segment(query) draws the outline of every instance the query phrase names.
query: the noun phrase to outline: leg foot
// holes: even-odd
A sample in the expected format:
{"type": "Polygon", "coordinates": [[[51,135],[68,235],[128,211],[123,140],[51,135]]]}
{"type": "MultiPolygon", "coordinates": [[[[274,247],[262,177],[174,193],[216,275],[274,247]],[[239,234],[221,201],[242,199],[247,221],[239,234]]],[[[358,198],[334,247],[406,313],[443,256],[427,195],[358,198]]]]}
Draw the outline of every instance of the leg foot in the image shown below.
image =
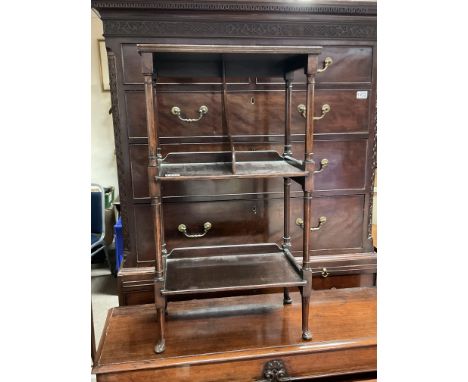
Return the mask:
{"type": "Polygon", "coordinates": [[[312,340],[312,332],[311,334],[310,330],[305,330],[307,331],[303,331],[302,336],[303,339],[308,341],[311,340],[312,340]]]}
{"type": "Polygon", "coordinates": [[[162,339],[156,345],[154,349],[155,353],[159,354],[163,352],[164,352],[165,348],[165,341],[166,340],[162,339]]]}
{"type": "Polygon", "coordinates": [[[292,302],[292,300],[289,295],[289,290],[286,288],[284,288],[284,296],[283,303],[284,305],[291,304],[292,302]]]}

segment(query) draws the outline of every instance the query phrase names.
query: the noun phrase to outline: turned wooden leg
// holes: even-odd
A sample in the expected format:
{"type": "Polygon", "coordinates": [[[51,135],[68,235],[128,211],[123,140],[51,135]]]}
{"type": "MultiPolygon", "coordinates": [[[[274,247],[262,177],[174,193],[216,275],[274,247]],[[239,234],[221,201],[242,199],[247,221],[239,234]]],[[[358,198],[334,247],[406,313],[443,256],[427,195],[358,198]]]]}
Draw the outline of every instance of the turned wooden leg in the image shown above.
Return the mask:
{"type": "Polygon", "coordinates": [[[154,284],[155,296],[156,318],[158,323],[159,335],[159,340],[155,346],[154,350],[157,354],[164,352],[165,348],[165,316],[167,297],[163,296],[161,292],[164,284],[164,278],[156,278],[154,284]]]}
{"type": "Polygon", "coordinates": [[[312,334],[309,328],[309,306],[310,298],[312,290],[312,269],[303,269],[303,279],[307,281],[307,284],[301,288],[302,306],[302,338],[305,340],[312,340],[312,334]]]}
{"type": "Polygon", "coordinates": [[[154,349],[157,354],[164,352],[165,348],[165,312],[164,314],[165,309],[164,308],[161,308],[157,309],[157,317],[160,335],[159,340],[154,349]]]}
{"type": "Polygon", "coordinates": [[[310,330],[309,329],[309,307],[310,295],[306,296],[302,295],[302,338],[305,340],[311,340],[312,338],[312,334],[310,330]]]}
{"type": "Polygon", "coordinates": [[[290,297],[288,288],[284,288],[284,295],[283,304],[290,304],[292,303],[292,299],[290,297]]]}

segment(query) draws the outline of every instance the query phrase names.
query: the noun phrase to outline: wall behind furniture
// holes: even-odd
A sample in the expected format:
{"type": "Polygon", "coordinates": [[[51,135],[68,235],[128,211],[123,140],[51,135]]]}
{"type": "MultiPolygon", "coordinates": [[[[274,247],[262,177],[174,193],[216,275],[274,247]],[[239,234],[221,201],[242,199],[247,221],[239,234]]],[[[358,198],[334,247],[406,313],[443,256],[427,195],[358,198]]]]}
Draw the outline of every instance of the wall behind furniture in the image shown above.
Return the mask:
{"type": "Polygon", "coordinates": [[[104,91],[102,86],[99,49],[98,40],[102,38],[103,29],[102,22],[95,13],[91,11],[91,116],[91,182],[100,184],[103,186],[114,186],[116,191],[115,193],[116,197],[118,193],[118,186],[116,160],[114,153],[114,137],[112,120],[112,116],[108,113],[111,105],[110,91],[104,91]]]}

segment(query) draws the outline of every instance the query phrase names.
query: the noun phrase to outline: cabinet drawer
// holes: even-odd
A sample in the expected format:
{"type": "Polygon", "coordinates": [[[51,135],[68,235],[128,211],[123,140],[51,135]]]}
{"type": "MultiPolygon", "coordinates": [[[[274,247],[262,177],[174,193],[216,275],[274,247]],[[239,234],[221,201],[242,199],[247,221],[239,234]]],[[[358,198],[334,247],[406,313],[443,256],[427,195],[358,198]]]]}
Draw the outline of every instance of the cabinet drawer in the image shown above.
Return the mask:
{"type": "MultiPolygon", "coordinates": [[[[373,58],[373,49],[369,46],[324,46],[318,58],[318,70],[323,69],[325,65],[325,61],[328,56],[332,59],[332,64],[328,66],[326,71],[316,73],[316,83],[323,86],[329,83],[364,83],[369,84],[372,80],[373,58]]],[[[302,68],[294,73],[294,83],[306,83],[306,76],[302,68]]],[[[281,83],[285,82],[283,78],[258,78],[257,82],[261,84],[281,83]]]]}
{"type": "MultiPolygon", "coordinates": [[[[333,133],[345,133],[368,132],[369,104],[370,90],[330,90],[322,89],[315,92],[315,105],[314,116],[318,117],[322,116],[322,106],[329,105],[330,111],[323,116],[320,120],[316,120],[314,126],[314,134],[333,133]]],[[[298,105],[306,105],[306,93],[303,91],[297,91],[293,93],[292,102],[293,107],[291,123],[292,125],[291,129],[293,134],[304,134],[305,128],[305,119],[298,111],[298,105]]]]}
{"type": "MultiPolygon", "coordinates": [[[[160,92],[157,97],[158,101],[158,117],[160,137],[209,136],[218,136],[225,135],[222,128],[222,117],[221,95],[217,92],[160,92]],[[171,113],[172,106],[178,106],[181,110],[181,118],[198,118],[200,115],[198,111],[203,105],[208,107],[208,112],[197,122],[184,122],[171,113]]],[[[285,117],[285,98],[284,91],[247,91],[228,93],[230,129],[232,135],[267,135],[284,135],[285,117]]],[[[316,91],[315,116],[321,116],[323,105],[328,104],[331,109],[322,119],[315,121],[315,133],[333,133],[368,132],[368,119],[370,90],[336,90],[321,89],[316,91]]],[[[143,91],[127,91],[126,96],[127,122],[129,137],[147,137],[146,124],[145,99],[143,91]]],[[[305,120],[297,109],[300,104],[306,104],[306,91],[293,91],[292,108],[291,133],[296,134],[304,134],[305,128],[305,120]]]]}
{"type": "MultiPolygon", "coordinates": [[[[348,196],[318,197],[312,199],[312,204],[311,227],[317,227],[321,216],[326,217],[327,221],[318,230],[310,232],[310,245],[312,251],[325,250],[348,250],[352,251],[363,247],[363,241],[364,204],[365,200],[364,195],[350,195],[348,196]]],[[[293,251],[302,251],[302,228],[296,224],[296,218],[303,218],[303,200],[298,198],[293,198],[291,202],[291,238],[293,251]]]]}
{"type": "MultiPolygon", "coordinates": [[[[272,223],[268,221],[269,209],[268,210],[269,200],[230,200],[228,201],[192,202],[173,203],[169,202],[163,203],[165,241],[169,251],[177,247],[186,247],[211,245],[257,243],[268,242],[270,235],[270,227],[272,223]],[[187,228],[187,234],[203,233],[205,221],[211,223],[212,227],[203,237],[189,238],[177,229],[180,224],[184,224],[187,228]]],[[[153,225],[150,205],[135,205],[135,219],[137,238],[137,251],[138,261],[154,261],[153,225]]]]}
{"type": "MultiPolygon", "coordinates": [[[[168,251],[177,247],[274,242],[281,244],[283,233],[283,199],[261,198],[257,199],[199,202],[163,202],[165,238],[168,251]],[[205,232],[203,227],[206,222],[211,223],[211,227],[203,237],[189,238],[178,230],[179,224],[185,224],[188,234],[199,234],[205,232]]],[[[362,248],[362,238],[364,207],[364,195],[359,195],[323,197],[312,199],[312,226],[317,224],[320,216],[327,216],[327,221],[320,230],[311,232],[311,251],[335,250],[342,253],[346,250],[354,250],[362,248]]],[[[134,206],[137,257],[139,262],[154,261],[154,245],[152,233],[153,228],[151,206],[146,203],[134,206]]],[[[303,198],[292,198],[291,203],[291,238],[293,251],[300,251],[302,247],[302,230],[295,222],[297,218],[302,218],[303,198]]]]}
{"type": "MultiPolygon", "coordinates": [[[[160,137],[204,136],[223,135],[222,129],[221,106],[220,94],[215,92],[162,92],[157,94],[158,108],[158,130],[160,137]],[[171,110],[175,105],[181,109],[181,117],[194,119],[200,116],[198,111],[203,105],[208,107],[208,112],[201,117],[200,121],[190,123],[181,121],[177,116],[171,113],[171,110]]],[[[140,91],[128,91],[126,95],[127,121],[129,137],[147,137],[145,98],[144,92],[140,91]]]]}
{"type": "Polygon", "coordinates": [[[372,47],[340,46],[335,47],[329,46],[325,46],[318,58],[319,68],[323,67],[326,57],[332,58],[333,62],[325,71],[317,74],[316,79],[317,83],[332,82],[371,82],[372,78],[372,70],[373,54],[372,47]]]}

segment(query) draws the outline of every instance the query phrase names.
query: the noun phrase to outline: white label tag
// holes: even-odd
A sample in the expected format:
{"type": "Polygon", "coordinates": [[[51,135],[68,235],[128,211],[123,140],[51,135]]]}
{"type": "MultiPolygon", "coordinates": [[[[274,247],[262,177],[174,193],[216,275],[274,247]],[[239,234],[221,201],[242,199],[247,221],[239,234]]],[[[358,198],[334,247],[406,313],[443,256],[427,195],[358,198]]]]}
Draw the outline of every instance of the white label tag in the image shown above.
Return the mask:
{"type": "Polygon", "coordinates": [[[368,91],[357,91],[356,94],[356,99],[367,99],[368,97],[368,91]]]}
{"type": "Polygon", "coordinates": [[[177,177],[181,175],[176,173],[171,174],[169,173],[164,175],[166,176],[164,177],[177,177]]]}

